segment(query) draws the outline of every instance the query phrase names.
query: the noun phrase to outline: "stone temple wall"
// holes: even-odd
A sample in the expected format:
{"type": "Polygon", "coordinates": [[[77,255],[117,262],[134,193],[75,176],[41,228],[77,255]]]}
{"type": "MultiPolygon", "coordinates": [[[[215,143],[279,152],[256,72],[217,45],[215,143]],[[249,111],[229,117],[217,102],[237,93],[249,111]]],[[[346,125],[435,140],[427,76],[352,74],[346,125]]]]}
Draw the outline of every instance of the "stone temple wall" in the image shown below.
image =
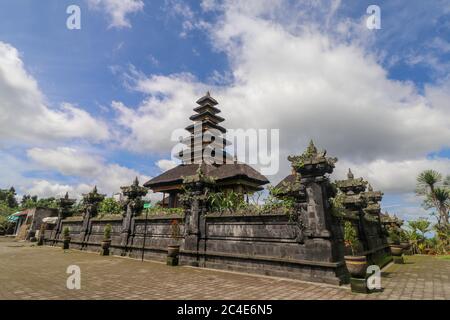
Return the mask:
{"type": "MultiPolygon", "coordinates": [[[[177,241],[180,245],[180,264],[239,271],[336,284],[340,284],[346,281],[346,270],[342,259],[336,261],[332,258],[333,244],[330,238],[305,239],[297,223],[290,221],[286,214],[262,215],[224,215],[214,214],[201,218],[198,239],[198,250],[192,250],[190,243],[184,236],[177,241]]],[[[136,258],[141,258],[144,252],[144,259],[165,261],[167,254],[167,246],[174,243],[171,230],[173,221],[178,220],[181,235],[185,234],[183,218],[176,216],[168,217],[136,217],[132,219],[132,227],[125,246],[121,241],[122,218],[112,220],[92,219],[84,238],[82,232],[83,220],[70,218],[62,221],[62,228],[69,227],[71,240],[70,248],[95,252],[99,253],[104,229],[108,223],[112,226],[111,241],[111,254],[136,258]],[[146,231],[144,246],[144,229],[146,231]]],[[[53,231],[47,231],[45,244],[62,246],[62,234],[56,239],[51,239],[53,231]]]]}
{"type": "MultiPolygon", "coordinates": [[[[342,285],[349,280],[344,258],[346,254],[343,237],[343,218],[335,214],[331,200],[336,191],[329,179],[337,159],[328,157],[325,151],[318,152],[312,142],[304,154],[288,158],[300,177],[283,192],[293,200],[294,205],[289,214],[270,212],[266,214],[219,214],[208,211],[207,195],[212,181],[199,172],[185,183],[187,191],[182,200],[185,209],[183,216],[143,216],[142,211],[143,203],[141,198],[147,192],[136,180],[132,186],[121,188],[128,199],[122,216],[98,219],[96,206],[105,196],[98,194],[96,188],[84,198],[86,209],[83,217],[66,218],[61,213],[57,231],[46,233],[45,244],[63,245],[61,230],[69,226],[71,239],[71,248],[92,251],[100,251],[105,225],[112,224],[111,254],[162,261],[167,258],[167,246],[176,244],[180,245],[179,263],[183,265],[241,271],[342,285]],[[174,236],[174,225],[177,231],[174,236]]],[[[388,246],[380,222],[377,201],[381,200],[381,193],[372,191],[364,192],[365,186],[362,180],[350,178],[338,184],[345,194],[344,205],[347,213],[344,218],[353,219],[363,250],[357,253],[366,255],[370,263],[378,263],[385,258],[388,246]]],[[[66,195],[65,203],[72,202],[66,195]]]]}
{"type": "Polygon", "coordinates": [[[199,245],[198,256],[194,262],[186,256],[183,262],[206,267],[248,272],[306,280],[339,284],[346,281],[346,271],[342,259],[334,259],[333,255],[336,246],[331,238],[315,238],[305,237],[303,229],[296,222],[290,221],[288,216],[284,214],[277,215],[229,216],[206,216],[200,226],[199,245]]]}

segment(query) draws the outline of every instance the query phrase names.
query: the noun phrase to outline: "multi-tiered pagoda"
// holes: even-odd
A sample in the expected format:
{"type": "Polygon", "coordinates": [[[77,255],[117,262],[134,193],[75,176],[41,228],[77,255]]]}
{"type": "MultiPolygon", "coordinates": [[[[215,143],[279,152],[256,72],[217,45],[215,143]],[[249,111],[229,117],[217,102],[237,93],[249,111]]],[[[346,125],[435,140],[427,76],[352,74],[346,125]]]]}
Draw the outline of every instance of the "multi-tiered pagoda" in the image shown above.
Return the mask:
{"type": "Polygon", "coordinates": [[[251,193],[255,191],[262,190],[261,186],[269,182],[266,177],[261,174],[250,166],[244,163],[240,163],[229,155],[225,150],[226,146],[231,145],[223,136],[227,130],[219,124],[225,120],[217,114],[222,111],[217,108],[218,102],[208,93],[197,101],[198,106],[193,110],[197,113],[190,117],[194,123],[185,128],[191,134],[182,141],[187,147],[179,153],[178,158],[182,160],[182,164],[174,168],[167,171],[144,184],[144,186],[149,188],[155,192],[162,192],[169,195],[166,199],[164,195],[163,200],[163,205],[171,208],[179,206],[178,195],[183,191],[183,179],[187,177],[195,175],[200,168],[203,174],[214,179],[216,187],[219,191],[224,190],[231,190],[245,194],[251,193]]]}
{"type": "Polygon", "coordinates": [[[228,130],[218,124],[226,119],[216,115],[222,111],[216,107],[218,103],[215,99],[211,97],[209,92],[197,101],[198,106],[193,110],[197,113],[189,117],[194,123],[185,128],[191,135],[182,141],[188,148],[179,153],[179,158],[186,164],[194,163],[199,164],[203,162],[209,164],[223,164],[232,160],[229,154],[223,149],[231,143],[221,136],[228,130]]]}

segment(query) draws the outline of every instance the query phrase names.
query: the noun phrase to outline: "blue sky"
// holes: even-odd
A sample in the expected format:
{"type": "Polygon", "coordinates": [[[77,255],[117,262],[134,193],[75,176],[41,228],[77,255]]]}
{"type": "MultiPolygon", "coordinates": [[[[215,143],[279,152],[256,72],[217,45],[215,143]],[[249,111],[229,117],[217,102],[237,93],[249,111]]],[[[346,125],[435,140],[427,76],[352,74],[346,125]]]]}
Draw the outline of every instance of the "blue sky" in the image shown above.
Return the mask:
{"type": "MultiPolygon", "coordinates": [[[[0,108],[12,114],[2,123],[17,133],[0,139],[0,179],[3,188],[14,183],[21,193],[33,192],[43,196],[64,191],[83,192],[96,183],[108,193],[135,175],[147,179],[170,167],[170,150],[173,143],[168,140],[169,129],[186,126],[196,99],[208,88],[218,98],[228,127],[276,128],[281,131],[280,173],[270,178],[274,184],[289,172],[288,154],[299,153],[310,139],[340,158],[335,177],[342,178],[349,166],[385,192],[384,205],[406,218],[421,215],[420,203],[411,196],[414,190],[414,176],[424,168],[433,167],[449,175],[449,135],[450,59],[450,7],[447,1],[429,1],[425,7],[422,1],[380,1],[376,3],[381,9],[381,30],[368,30],[365,26],[369,1],[325,1],[319,5],[313,1],[236,1],[128,0],[119,5],[117,0],[43,0],[9,0],[0,2],[0,42],[7,45],[0,53],[7,59],[20,60],[24,78],[32,78],[38,89],[12,84],[5,80],[5,88],[13,88],[16,95],[12,97],[0,90],[0,108]],[[16,101],[30,89],[34,97],[42,95],[40,113],[34,114],[32,103],[16,110],[4,101],[16,101]],[[81,30],[68,30],[66,8],[73,3],[81,7],[81,30]],[[48,110],[65,115],[66,123],[62,121],[30,130],[34,118],[48,116],[48,110]],[[66,104],[86,112],[79,119],[90,119],[91,125],[85,128],[73,112],[61,107],[66,104]],[[328,109],[333,107],[342,109],[342,122],[328,109]],[[319,51],[311,57],[299,48],[319,51]],[[365,107],[361,110],[353,106],[356,101],[365,107]],[[379,170],[394,174],[386,178],[379,170]],[[316,95],[313,88],[325,88],[316,95]],[[100,168],[93,174],[88,173],[91,168],[100,168]]],[[[6,80],[14,68],[3,71],[6,80]]]]}

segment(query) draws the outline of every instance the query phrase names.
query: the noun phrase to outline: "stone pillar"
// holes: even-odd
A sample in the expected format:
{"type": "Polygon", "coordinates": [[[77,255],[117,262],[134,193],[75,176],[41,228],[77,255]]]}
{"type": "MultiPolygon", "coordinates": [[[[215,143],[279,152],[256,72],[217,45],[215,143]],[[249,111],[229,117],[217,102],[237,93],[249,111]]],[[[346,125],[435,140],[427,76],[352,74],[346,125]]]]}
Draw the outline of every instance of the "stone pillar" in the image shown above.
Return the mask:
{"type": "Polygon", "coordinates": [[[204,256],[201,255],[205,248],[201,246],[202,241],[205,237],[205,218],[204,216],[207,210],[207,198],[206,194],[210,187],[214,182],[214,180],[205,176],[199,167],[199,169],[196,174],[192,176],[185,177],[184,182],[187,192],[181,197],[184,198],[183,204],[185,208],[185,230],[183,251],[184,249],[191,257],[189,264],[196,266],[204,266],[204,256]]]}
{"type": "Polygon", "coordinates": [[[73,205],[76,201],[75,199],[69,199],[69,196],[66,192],[65,197],[58,199],[57,203],[58,205],[58,220],[52,237],[53,243],[54,246],[56,244],[60,234],[62,231],[62,220],[72,215],[72,214],[71,210],[73,205]]]}
{"type": "Polygon", "coordinates": [[[330,206],[328,200],[332,194],[332,189],[327,174],[331,174],[334,168],[337,158],[326,157],[326,151],[318,152],[312,140],[306,151],[301,156],[291,156],[287,159],[292,163],[292,167],[296,170],[299,175],[299,180],[302,187],[299,191],[299,199],[304,199],[306,208],[306,212],[303,212],[302,218],[304,226],[304,231],[306,236],[312,238],[331,238],[331,220],[330,206]]]}
{"type": "Polygon", "coordinates": [[[381,219],[381,208],[379,203],[382,199],[383,193],[379,191],[374,191],[371,185],[369,183],[368,191],[363,194],[367,200],[367,205],[364,211],[366,213],[366,217],[369,217],[377,222],[378,236],[380,241],[383,245],[387,245],[386,233],[383,227],[381,219]]]}
{"type": "MultiPolygon", "coordinates": [[[[121,256],[126,255],[129,239],[132,232],[132,224],[134,217],[139,216],[142,212],[144,203],[143,202],[142,197],[146,195],[148,191],[145,187],[139,186],[139,182],[137,176],[132,185],[128,186],[121,187],[122,193],[126,197],[123,202],[123,206],[124,210],[123,217],[121,233],[121,256]]],[[[145,233],[148,230],[144,230],[145,233]]]]}
{"type": "Polygon", "coordinates": [[[97,216],[98,212],[98,206],[101,201],[107,196],[100,193],[99,195],[96,185],[91,193],[83,194],[83,203],[85,208],[85,212],[83,214],[83,222],[80,234],[81,250],[84,246],[86,241],[87,234],[88,236],[90,232],[91,219],[97,216]]]}
{"type": "Polygon", "coordinates": [[[342,191],[345,196],[343,202],[343,204],[346,210],[346,219],[354,223],[358,231],[359,240],[362,246],[361,250],[366,251],[370,249],[368,238],[364,225],[364,217],[365,213],[363,210],[367,205],[366,198],[364,192],[366,189],[367,182],[360,178],[355,179],[353,174],[350,169],[345,180],[336,181],[337,187],[342,191]]]}

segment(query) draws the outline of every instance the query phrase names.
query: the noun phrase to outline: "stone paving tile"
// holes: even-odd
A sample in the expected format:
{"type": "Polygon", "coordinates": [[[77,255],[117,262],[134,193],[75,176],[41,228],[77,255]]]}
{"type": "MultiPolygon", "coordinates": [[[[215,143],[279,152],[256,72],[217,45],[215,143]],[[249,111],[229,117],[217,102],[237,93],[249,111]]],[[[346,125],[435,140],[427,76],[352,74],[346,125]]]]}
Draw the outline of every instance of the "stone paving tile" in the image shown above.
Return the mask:
{"type": "Polygon", "coordinates": [[[26,243],[19,243],[0,237],[0,299],[87,299],[91,300],[106,299],[153,299],[157,300],[176,299],[186,300],[195,299],[241,299],[245,300],[294,299],[331,299],[335,300],[374,299],[450,299],[450,262],[430,256],[405,256],[406,265],[391,265],[384,270],[382,280],[383,291],[366,295],[352,293],[347,286],[339,287],[285,279],[188,267],[169,267],[162,263],[115,257],[102,257],[97,254],[72,250],[64,252],[61,248],[32,246],[26,243]],[[81,269],[81,290],[70,290],[66,288],[67,277],[66,270],[69,265],[78,265],[81,269]]]}

